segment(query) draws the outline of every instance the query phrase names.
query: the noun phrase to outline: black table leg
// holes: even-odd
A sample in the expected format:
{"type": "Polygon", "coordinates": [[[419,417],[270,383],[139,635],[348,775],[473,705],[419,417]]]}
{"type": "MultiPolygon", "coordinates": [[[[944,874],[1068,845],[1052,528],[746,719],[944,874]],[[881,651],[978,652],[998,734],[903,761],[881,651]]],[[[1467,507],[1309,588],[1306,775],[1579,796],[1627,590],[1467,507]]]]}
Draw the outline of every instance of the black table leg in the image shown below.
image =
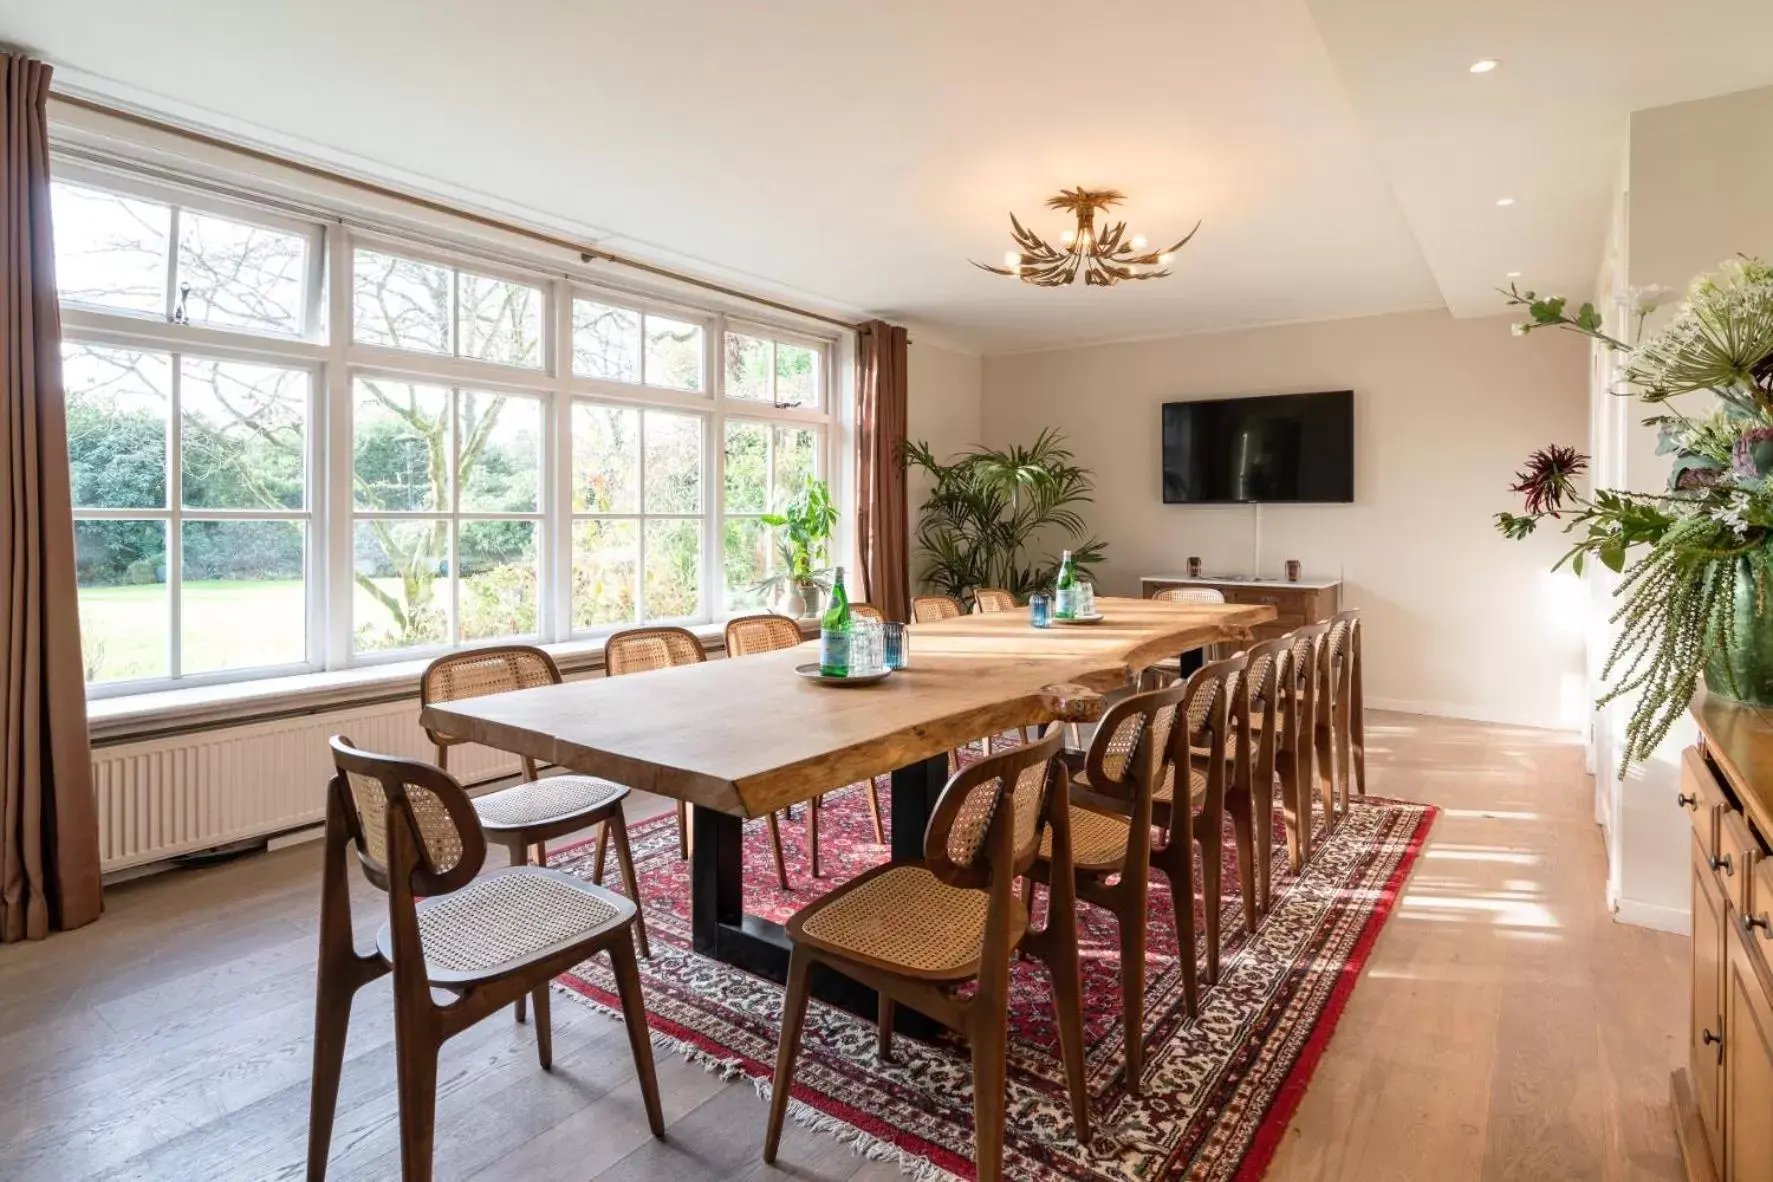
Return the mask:
{"type": "Polygon", "coordinates": [[[929,818],[948,779],[948,756],[943,754],[897,769],[892,773],[891,814],[891,853],[893,862],[918,862],[924,858],[924,837],[929,818]]]}
{"type": "MultiPolygon", "coordinates": [[[[743,912],[743,819],[705,807],[692,809],[694,829],[691,914],[692,946],[695,952],[778,982],[785,982],[791,945],[781,925],[743,912]]],[[[878,999],[875,991],[844,975],[818,966],[812,976],[812,993],[823,1000],[871,1021],[878,1017],[878,999]]],[[[894,772],[894,860],[900,860],[898,835],[902,830],[915,833],[917,856],[921,857],[922,835],[928,816],[927,808],[918,816],[903,812],[919,799],[908,791],[906,806],[901,806],[897,784],[906,771],[939,775],[927,799],[932,805],[946,778],[946,756],[894,772]]],[[[929,1040],[943,1028],[923,1015],[902,1006],[896,1010],[895,1030],[911,1037],[929,1040]]]]}
{"type": "Polygon", "coordinates": [[[1195,648],[1181,653],[1179,657],[1179,665],[1180,679],[1185,681],[1190,675],[1205,665],[1204,648],[1195,648]]]}

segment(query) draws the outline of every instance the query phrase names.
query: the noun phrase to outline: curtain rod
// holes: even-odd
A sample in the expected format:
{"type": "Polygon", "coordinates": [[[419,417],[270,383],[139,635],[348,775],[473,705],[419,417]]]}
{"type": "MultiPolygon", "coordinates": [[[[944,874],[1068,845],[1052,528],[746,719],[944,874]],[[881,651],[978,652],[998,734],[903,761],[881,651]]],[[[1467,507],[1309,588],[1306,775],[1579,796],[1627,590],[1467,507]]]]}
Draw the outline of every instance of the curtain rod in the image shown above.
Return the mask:
{"type": "Polygon", "coordinates": [[[858,332],[863,325],[758,295],[528,227],[297,160],[80,97],[58,93],[51,96],[56,102],[158,132],[385,198],[577,254],[582,263],[600,261],[627,267],[711,292],[858,332]]]}

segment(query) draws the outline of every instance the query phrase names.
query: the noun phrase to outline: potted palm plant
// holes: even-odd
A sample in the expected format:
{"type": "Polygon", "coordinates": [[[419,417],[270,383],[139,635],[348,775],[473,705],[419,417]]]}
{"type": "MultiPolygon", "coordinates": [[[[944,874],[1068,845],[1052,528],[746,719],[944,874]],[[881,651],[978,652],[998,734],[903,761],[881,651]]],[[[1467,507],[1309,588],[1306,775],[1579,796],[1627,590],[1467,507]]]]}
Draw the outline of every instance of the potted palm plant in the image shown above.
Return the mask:
{"type": "MultiPolygon", "coordinates": [[[[1652,491],[1599,489],[1585,495],[1576,485],[1588,458],[1569,446],[1548,446],[1531,455],[1510,490],[1524,495],[1524,513],[1498,513],[1496,525],[1508,537],[1521,538],[1553,519],[1576,539],[1563,559],[1579,574],[1590,557],[1621,576],[1615,589],[1618,636],[1602,672],[1609,684],[1598,705],[1623,697],[1634,698],[1622,761],[1647,760],[1692,699],[1702,675],[1708,692],[1759,706],[1773,706],[1773,385],[1773,266],[1742,257],[1694,281],[1677,316],[1647,339],[1631,344],[1602,332],[1602,316],[1589,304],[1572,311],[1564,299],[1510,289],[1504,294],[1529,317],[1514,330],[1520,336],[1550,328],[1578,332],[1623,355],[1624,393],[1655,409],[1645,423],[1659,428],[1659,452],[1674,457],[1667,487],[1652,491]]],[[[1637,330],[1666,294],[1657,288],[1632,294],[1637,330]]]]}
{"type": "Polygon", "coordinates": [[[1037,542],[1071,550],[1075,568],[1084,573],[1102,560],[1107,545],[1089,536],[1076,506],[1093,500],[1093,472],[1077,465],[1060,432],[1050,428],[1042,431],[1032,445],[995,449],[976,447],[943,462],[923,442],[906,444],[905,463],[930,475],[934,485],[920,512],[916,537],[926,563],[920,577],[927,587],[966,601],[982,586],[1006,589],[1021,600],[1052,584],[1060,561],[1053,553],[1031,554],[1037,542]]]}
{"type": "Polygon", "coordinates": [[[780,569],[757,585],[757,590],[775,595],[777,610],[789,616],[803,617],[819,615],[830,578],[827,549],[838,516],[825,481],[810,478],[778,513],[762,514],[761,521],[779,531],[776,540],[780,569]]]}

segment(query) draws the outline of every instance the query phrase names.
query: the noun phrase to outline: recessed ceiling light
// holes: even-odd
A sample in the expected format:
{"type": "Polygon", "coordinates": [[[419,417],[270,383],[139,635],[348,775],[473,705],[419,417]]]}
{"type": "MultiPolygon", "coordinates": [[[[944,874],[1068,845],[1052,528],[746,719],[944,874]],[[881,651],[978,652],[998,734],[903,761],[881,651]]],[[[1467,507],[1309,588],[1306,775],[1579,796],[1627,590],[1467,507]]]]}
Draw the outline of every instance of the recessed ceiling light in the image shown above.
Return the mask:
{"type": "Polygon", "coordinates": [[[1498,60],[1485,58],[1475,61],[1469,68],[1469,72],[1475,74],[1483,74],[1494,70],[1499,64],[1498,60]]]}
{"type": "Polygon", "coordinates": [[[1507,207],[1515,204],[1515,199],[1510,196],[1505,196],[1497,199],[1496,205],[1500,207],[1507,207]]]}

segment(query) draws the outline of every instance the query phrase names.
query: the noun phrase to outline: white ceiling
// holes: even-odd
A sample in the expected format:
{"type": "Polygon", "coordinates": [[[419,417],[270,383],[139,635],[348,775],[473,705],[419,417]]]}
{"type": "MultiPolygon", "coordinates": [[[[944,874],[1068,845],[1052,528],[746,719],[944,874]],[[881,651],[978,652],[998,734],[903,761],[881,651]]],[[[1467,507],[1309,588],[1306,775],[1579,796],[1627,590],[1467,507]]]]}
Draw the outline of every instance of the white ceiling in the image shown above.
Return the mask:
{"type": "Polygon", "coordinates": [[[436,192],[588,233],[612,246],[837,310],[912,321],[961,346],[994,352],[1445,305],[1462,315],[1493,311],[1502,271],[1522,270],[1543,288],[1591,284],[1629,110],[1773,82],[1773,4],[1765,0],[1483,0],[1123,0],[1086,7],[993,0],[904,0],[870,8],[821,0],[506,0],[498,5],[466,0],[0,0],[0,34],[56,62],[60,82],[365,171],[423,181],[436,192]],[[1050,192],[1076,184],[1124,189],[1130,226],[1155,240],[1204,224],[1167,279],[1104,290],[1040,290],[973,269],[967,259],[997,262],[1008,243],[1008,209],[1052,235],[1065,223],[1040,207],[1050,192]],[[1465,67],[1480,55],[1503,58],[1499,71],[1476,78],[1465,67]]]}

